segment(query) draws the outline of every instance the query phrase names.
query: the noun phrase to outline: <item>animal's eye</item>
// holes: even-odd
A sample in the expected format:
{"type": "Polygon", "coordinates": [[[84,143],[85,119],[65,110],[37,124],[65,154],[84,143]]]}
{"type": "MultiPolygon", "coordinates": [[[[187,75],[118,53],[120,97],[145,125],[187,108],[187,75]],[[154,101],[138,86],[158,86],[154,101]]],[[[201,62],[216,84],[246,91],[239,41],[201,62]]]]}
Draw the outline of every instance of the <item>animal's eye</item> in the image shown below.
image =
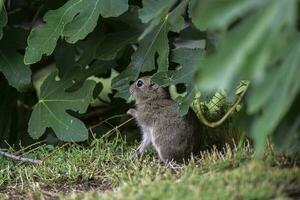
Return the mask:
{"type": "Polygon", "coordinates": [[[138,80],[136,83],[136,86],[139,88],[143,86],[144,86],[144,82],[142,80],[138,80]]]}

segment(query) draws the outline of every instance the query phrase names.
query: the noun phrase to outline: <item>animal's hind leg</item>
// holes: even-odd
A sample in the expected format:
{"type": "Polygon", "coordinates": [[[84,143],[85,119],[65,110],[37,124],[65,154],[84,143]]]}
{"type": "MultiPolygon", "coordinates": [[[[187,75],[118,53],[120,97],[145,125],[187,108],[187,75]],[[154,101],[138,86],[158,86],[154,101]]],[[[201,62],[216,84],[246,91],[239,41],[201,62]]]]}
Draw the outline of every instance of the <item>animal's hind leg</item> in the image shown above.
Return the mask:
{"type": "Polygon", "coordinates": [[[138,156],[143,154],[144,152],[151,144],[152,143],[151,140],[150,132],[146,130],[143,130],[143,136],[142,141],[141,143],[135,151],[131,158],[138,156]]]}

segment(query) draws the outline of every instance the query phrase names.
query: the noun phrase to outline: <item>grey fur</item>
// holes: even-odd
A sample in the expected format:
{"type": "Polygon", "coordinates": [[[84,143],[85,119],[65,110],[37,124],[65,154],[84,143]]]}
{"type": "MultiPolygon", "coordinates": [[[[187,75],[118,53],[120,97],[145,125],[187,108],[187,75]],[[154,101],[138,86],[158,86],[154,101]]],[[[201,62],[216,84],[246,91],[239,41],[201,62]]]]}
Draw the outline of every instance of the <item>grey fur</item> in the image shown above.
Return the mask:
{"type": "Polygon", "coordinates": [[[177,103],[171,99],[169,93],[157,84],[151,81],[151,78],[147,76],[139,79],[130,86],[130,90],[136,101],[136,109],[129,109],[127,113],[135,118],[142,131],[143,139],[136,151],[136,155],[142,154],[146,148],[152,145],[157,152],[161,160],[166,163],[170,161],[182,162],[190,157],[192,153],[198,153],[200,146],[200,137],[201,127],[197,118],[194,112],[190,110],[187,115],[183,117],[179,116],[177,103]],[[141,88],[137,86],[137,81],[144,81],[144,84],[141,88]]]}

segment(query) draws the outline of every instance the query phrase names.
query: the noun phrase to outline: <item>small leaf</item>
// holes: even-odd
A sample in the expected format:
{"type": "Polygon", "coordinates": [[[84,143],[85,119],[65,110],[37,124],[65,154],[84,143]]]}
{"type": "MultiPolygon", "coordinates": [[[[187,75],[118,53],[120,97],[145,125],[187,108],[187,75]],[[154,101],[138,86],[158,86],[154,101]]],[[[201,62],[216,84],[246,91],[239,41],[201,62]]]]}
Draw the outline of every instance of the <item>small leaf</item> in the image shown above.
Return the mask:
{"type": "Polygon", "coordinates": [[[0,0],[0,40],[1,40],[3,36],[3,32],[2,29],[6,26],[8,19],[7,20],[7,15],[6,10],[4,4],[4,0],[0,0]]]}
{"type": "Polygon", "coordinates": [[[175,100],[179,103],[179,111],[178,111],[181,116],[183,116],[187,114],[193,101],[194,101],[196,94],[196,90],[194,87],[188,94],[183,97],[180,97],[175,100]]]}
{"type": "Polygon", "coordinates": [[[61,80],[55,80],[58,73],[53,73],[49,75],[42,85],[38,103],[35,105],[29,122],[28,129],[29,134],[35,139],[39,138],[45,132],[46,128],[52,128],[55,133],[60,140],[67,141],[85,141],[88,137],[88,131],[84,124],[81,121],[67,113],[66,111],[69,110],[81,113],[85,112],[88,106],[93,100],[93,93],[96,83],[93,81],[88,80],[84,82],[83,86],[78,90],[74,92],[66,92],[65,90],[70,87],[72,83],[69,79],[61,80]]]}
{"type": "Polygon", "coordinates": [[[224,109],[224,106],[226,102],[226,94],[224,92],[218,91],[220,92],[216,92],[212,97],[206,104],[207,107],[209,112],[212,114],[215,113],[220,112],[223,107],[224,109]]]}

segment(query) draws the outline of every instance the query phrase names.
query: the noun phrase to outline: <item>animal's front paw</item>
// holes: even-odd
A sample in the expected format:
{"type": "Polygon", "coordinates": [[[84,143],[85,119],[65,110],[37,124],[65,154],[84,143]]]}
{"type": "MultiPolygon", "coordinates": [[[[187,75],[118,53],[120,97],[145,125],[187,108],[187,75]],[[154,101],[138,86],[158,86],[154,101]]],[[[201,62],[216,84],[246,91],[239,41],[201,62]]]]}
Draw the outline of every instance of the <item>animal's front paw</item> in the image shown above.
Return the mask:
{"type": "Polygon", "coordinates": [[[135,117],[136,117],[136,110],[134,109],[129,109],[127,112],[127,114],[132,116],[135,117]]]}

